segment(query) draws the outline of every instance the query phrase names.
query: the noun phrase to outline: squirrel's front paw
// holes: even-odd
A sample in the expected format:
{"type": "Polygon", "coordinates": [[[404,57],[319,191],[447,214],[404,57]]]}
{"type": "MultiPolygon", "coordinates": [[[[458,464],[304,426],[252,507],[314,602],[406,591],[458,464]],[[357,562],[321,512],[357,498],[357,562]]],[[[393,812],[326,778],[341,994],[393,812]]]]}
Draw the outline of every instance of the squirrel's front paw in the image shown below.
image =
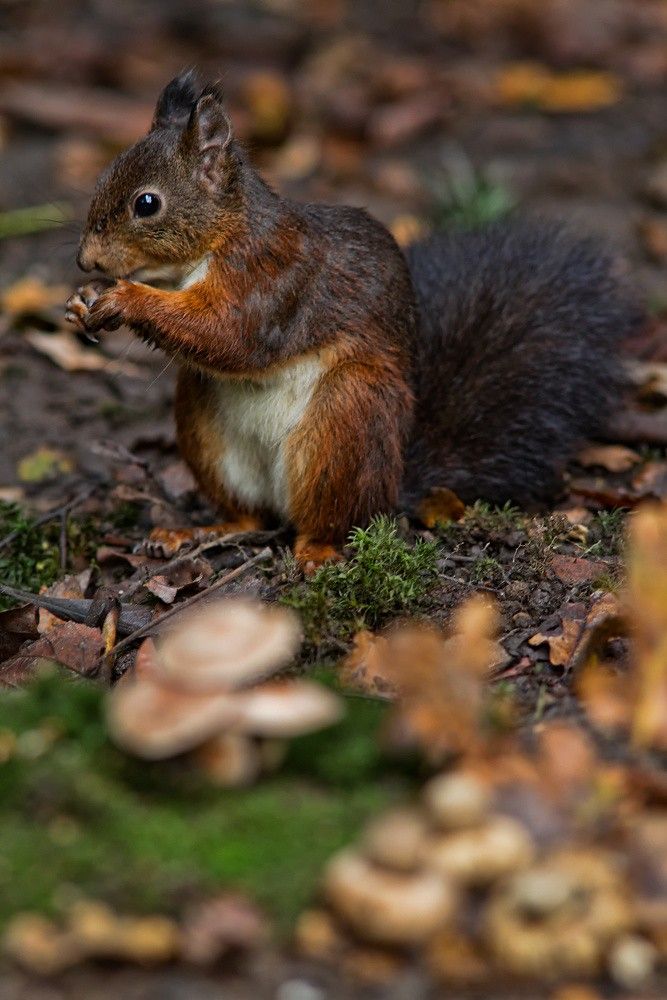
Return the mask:
{"type": "Polygon", "coordinates": [[[123,318],[121,297],[124,283],[118,282],[110,287],[99,281],[93,281],[79,288],[67,301],[65,308],[65,318],[88,334],[103,330],[115,330],[122,324],[123,318]]]}
{"type": "Polygon", "coordinates": [[[91,308],[95,302],[109,287],[108,281],[95,280],[82,285],[70,296],[65,304],[65,317],[67,321],[73,324],[85,333],[89,333],[87,325],[91,308]]]}

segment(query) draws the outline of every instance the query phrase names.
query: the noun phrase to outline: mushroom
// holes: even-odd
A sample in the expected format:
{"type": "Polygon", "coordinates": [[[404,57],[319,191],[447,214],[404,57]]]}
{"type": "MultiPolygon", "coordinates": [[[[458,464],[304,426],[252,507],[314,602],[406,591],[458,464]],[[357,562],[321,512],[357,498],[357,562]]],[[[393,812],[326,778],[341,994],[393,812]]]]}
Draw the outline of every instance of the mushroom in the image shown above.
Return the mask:
{"type": "Polygon", "coordinates": [[[440,774],[430,780],[425,787],[423,793],[424,804],[436,824],[444,830],[458,830],[478,826],[483,823],[489,811],[491,795],[488,788],[478,776],[465,771],[459,771],[451,774],[446,773],[440,774]]]}
{"type": "Polygon", "coordinates": [[[427,833],[427,826],[421,813],[415,809],[405,808],[397,808],[379,816],[368,825],[363,836],[363,848],[365,856],[375,863],[395,871],[404,872],[414,871],[421,865],[421,854],[427,833]]]}
{"type": "Polygon", "coordinates": [[[111,735],[121,747],[145,759],[165,759],[203,746],[197,758],[218,784],[246,784],[264,768],[269,768],[274,754],[265,754],[246,737],[283,738],[318,730],[339,720],[343,704],[335,694],[313,682],[298,680],[268,682],[251,689],[244,687],[282,665],[294,652],[298,643],[298,629],[292,613],[242,600],[218,603],[186,621],[185,625],[157,645],[149,638],[138,650],[134,671],[125,675],[108,696],[107,719],[111,735]]]}
{"type": "Polygon", "coordinates": [[[50,976],[55,975],[77,964],[84,955],[73,935],[61,930],[51,921],[40,915],[32,913],[21,913],[12,918],[7,927],[4,937],[4,949],[7,954],[27,970],[41,976],[50,976]]]}
{"type": "Polygon", "coordinates": [[[157,649],[161,671],[167,681],[194,691],[233,690],[258,681],[270,675],[290,661],[297,651],[300,643],[300,629],[296,617],[285,608],[267,605],[245,599],[230,599],[213,603],[201,610],[179,619],[177,628],[157,640],[157,649]]]}
{"type": "Polygon", "coordinates": [[[107,722],[112,738],[124,749],[146,759],[162,759],[174,756],[194,748],[232,723],[239,714],[239,708],[232,693],[225,691],[197,693],[158,682],[159,671],[156,650],[152,640],[147,639],[138,650],[136,661],[136,677],[126,677],[110,692],[107,702],[107,722]]]}
{"type": "Polygon", "coordinates": [[[609,970],[612,977],[618,985],[629,990],[643,989],[653,978],[658,960],[658,950],[651,942],[637,935],[628,935],[623,937],[614,944],[609,959],[609,970]]]}
{"type": "Polygon", "coordinates": [[[226,732],[214,737],[206,742],[194,752],[194,759],[211,783],[224,787],[243,787],[251,784],[257,777],[262,769],[262,759],[259,749],[249,737],[236,733],[226,732]]]}
{"type": "Polygon", "coordinates": [[[239,713],[232,724],[234,731],[269,738],[288,738],[319,730],[337,722],[342,717],[342,702],[334,693],[314,682],[303,680],[285,680],[266,683],[246,692],[240,692],[235,695],[235,702],[239,708],[239,713]]]}
{"type": "Polygon", "coordinates": [[[533,859],[535,849],[532,839],[524,826],[511,817],[499,815],[491,818],[481,827],[431,837],[424,847],[422,859],[427,866],[458,883],[471,886],[483,886],[526,867],[533,859]]]}
{"type": "Polygon", "coordinates": [[[69,933],[80,949],[82,954],[89,957],[122,959],[145,964],[161,963],[174,957],[180,949],[180,935],[177,925],[171,920],[163,916],[127,917],[117,915],[103,903],[84,899],[73,906],[69,914],[69,933]]]}
{"type": "Polygon", "coordinates": [[[452,918],[455,908],[456,896],[449,882],[432,871],[408,873],[388,871],[374,864],[353,850],[344,850],[332,858],[325,873],[324,886],[325,895],[337,914],[362,938],[372,942],[393,945],[413,945],[423,942],[452,918]]]}
{"type": "Polygon", "coordinates": [[[592,975],[600,970],[604,954],[613,941],[625,933],[632,920],[630,908],[612,866],[598,853],[591,851],[571,851],[557,855],[529,870],[516,875],[507,883],[500,886],[488,905],[485,922],[489,946],[498,964],[504,969],[515,974],[539,977],[556,977],[566,975],[592,975]]]}

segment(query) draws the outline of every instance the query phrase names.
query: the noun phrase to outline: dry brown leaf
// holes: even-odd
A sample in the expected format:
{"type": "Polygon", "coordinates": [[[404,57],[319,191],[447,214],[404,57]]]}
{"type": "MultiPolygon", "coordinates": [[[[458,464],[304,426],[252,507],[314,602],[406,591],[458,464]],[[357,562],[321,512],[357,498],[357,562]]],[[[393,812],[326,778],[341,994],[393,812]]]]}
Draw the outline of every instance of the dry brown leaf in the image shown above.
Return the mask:
{"type": "Polygon", "coordinates": [[[567,667],[575,651],[581,636],[584,625],[580,620],[570,619],[562,619],[562,632],[552,635],[547,635],[540,633],[535,634],[528,640],[530,645],[535,647],[545,643],[549,648],[549,659],[552,665],[567,667]]]}
{"type": "MultiPolygon", "coordinates": [[[[40,594],[58,598],[71,599],[81,599],[85,597],[85,593],[92,575],[92,570],[88,569],[77,575],[68,575],[57,581],[53,585],[41,589],[40,594]]],[[[49,631],[63,620],[59,618],[44,608],[38,608],[38,630],[41,635],[49,631]]]]}
{"type": "Polygon", "coordinates": [[[384,698],[394,698],[396,694],[396,683],[387,676],[388,639],[384,636],[378,635],[364,629],[354,635],[353,648],[343,662],[340,674],[341,683],[369,695],[384,698]]]}
{"type": "Polygon", "coordinates": [[[583,70],[554,76],[550,79],[539,99],[540,106],[544,111],[569,113],[594,112],[611,106],[619,102],[622,96],[622,83],[618,77],[608,72],[583,70]]]}
{"type": "Polygon", "coordinates": [[[12,318],[28,315],[36,315],[56,307],[61,307],[70,292],[69,286],[61,285],[48,286],[38,279],[33,277],[25,277],[16,282],[5,290],[0,297],[0,308],[12,318]]]}
{"type": "Polygon", "coordinates": [[[110,374],[121,374],[131,377],[144,377],[147,371],[128,361],[119,361],[107,358],[97,350],[83,347],[75,335],[66,331],[54,333],[44,333],[36,331],[30,331],[25,334],[25,338],[35,350],[46,356],[59,367],[68,372],[87,371],[104,371],[110,374]]]}
{"type": "Polygon", "coordinates": [[[594,657],[584,668],[576,681],[577,694],[583,703],[592,722],[601,729],[610,731],[627,728],[631,722],[632,708],[628,694],[628,685],[626,676],[616,674],[594,657]]]}
{"type": "Polygon", "coordinates": [[[437,524],[446,524],[452,521],[459,521],[465,513],[465,505],[452,490],[445,487],[437,487],[432,489],[428,495],[420,501],[417,510],[418,517],[426,527],[430,529],[435,528],[437,524]]]}
{"type": "Polygon", "coordinates": [[[9,687],[18,687],[28,682],[34,675],[41,661],[54,661],[83,676],[87,676],[96,665],[104,650],[103,638],[100,629],[73,622],[64,622],[51,629],[48,633],[21,650],[17,655],[3,663],[0,669],[0,686],[9,687]]]}
{"type": "Polygon", "coordinates": [[[577,454],[577,462],[585,468],[594,467],[600,467],[615,473],[625,472],[641,461],[641,457],[636,451],[621,445],[601,445],[587,447],[577,454]]]}
{"type": "Polygon", "coordinates": [[[159,574],[148,579],[145,584],[145,588],[150,591],[162,601],[168,604],[172,604],[180,593],[211,577],[213,573],[213,568],[207,560],[200,558],[186,560],[176,566],[166,574],[159,574]]]}
{"type": "Polygon", "coordinates": [[[546,67],[538,63],[522,62],[508,65],[500,72],[496,82],[497,93],[502,103],[512,105],[534,105],[547,112],[594,112],[617,103],[622,96],[622,87],[620,79],[610,72],[582,70],[558,74],[553,73],[546,67]]]}
{"type": "Polygon", "coordinates": [[[608,570],[607,564],[603,561],[563,555],[554,555],[550,562],[550,566],[557,578],[563,583],[569,586],[592,582],[608,570]]]}
{"type": "Polygon", "coordinates": [[[634,690],[633,739],[637,745],[667,749],[667,508],[663,505],[646,505],[637,512],[630,525],[630,548],[628,590],[628,603],[635,641],[632,677],[634,690]]]}

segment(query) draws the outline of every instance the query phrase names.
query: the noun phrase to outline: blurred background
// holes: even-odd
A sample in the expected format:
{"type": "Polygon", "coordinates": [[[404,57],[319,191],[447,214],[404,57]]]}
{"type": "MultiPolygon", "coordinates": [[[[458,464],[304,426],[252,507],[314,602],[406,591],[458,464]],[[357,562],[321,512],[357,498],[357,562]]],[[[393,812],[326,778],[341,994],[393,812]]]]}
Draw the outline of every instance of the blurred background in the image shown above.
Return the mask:
{"type": "Polygon", "coordinates": [[[405,244],[435,225],[474,225],[518,207],[561,217],[584,229],[599,232],[624,254],[653,307],[659,311],[666,300],[664,277],[667,258],[667,2],[653,0],[202,0],[184,5],[173,0],[42,0],[0,0],[0,423],[13,431],[0,457],[0,486],[8,496],[19,488],[18,463],[39,444],[62,445],[83,472],[90,461],[79,441],[111,433],[124,444],[136,444],[137,435],[169,437],[171,371],[153,382],[161,364],[124,332],[104,340],[105,366],[95,363],[75,345],[58,360],[55,342],[24,335],[26,329],[55,333],[64,330],[60,304],[78,278],[74,260],[78,229],[99,169],[119,150],[144,132],[158,91],[179,70],[196,65],[204,78],[221,79],[236,128],[263,173],[281,191],[301,199],[340,201],[369,207],[405,244]]]}

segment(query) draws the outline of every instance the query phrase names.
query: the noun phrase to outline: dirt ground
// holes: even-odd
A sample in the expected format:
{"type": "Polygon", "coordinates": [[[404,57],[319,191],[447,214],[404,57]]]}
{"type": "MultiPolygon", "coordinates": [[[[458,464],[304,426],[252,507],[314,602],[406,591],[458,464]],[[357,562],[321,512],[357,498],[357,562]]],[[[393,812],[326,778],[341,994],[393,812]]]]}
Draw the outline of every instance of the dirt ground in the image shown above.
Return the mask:
{"type": "MultiPolygon", "coordinates": [[[[191,3],[37,2],[0,4],[0,214],[36,205],[38,223],[63,204],[67,221],[44,231],[0,240],[0,499],[21,501],[38,515],[88,490],[78,512],[93,520],[90,541],[104,586],[112,588],[136,579],[123,559],[154,525],[204,524],[214,515],[194,491],[177,458],[171,409],[175,369],[122,329],[88,352],[108,360],[93,370],[68,370],[45,354],[31,334],[57,335],[66,328],[54,289],[62,285],[62,300],[81,279],[75,264],[77,236],[97,173],[107,160],[146,125],[155,95],[170,76],[189,64],[222,79],[238,129],[265,175],[290,197],[365,205],[403,242],[440,224],[495,216],[498,204],[567,221],[574,229],[599,234],[617,253],[651,314],[641,338],[626,347],[629,361],[657,367],[667,359],[667,20],[663,3],[613,0],[525,5],[404,0],[352,2],[191,3]],[[527,61],[573,86],[555,109],[530,90],[510,99],[500,77],[527,61]],[[56,450],[56,464],[50,474],[28,475],[22,463],[44,449],[56,450]],[[27,307],[11,306],[11,294],[32,278],[38,299],[27,307]],[[592,95],[576,74],[600,75],[603,97],[592,95]]],[[[630,401],[621,400],[608,443],[631,448],[635,457],[614,471],[613,459],[573,461],[553,509],[528,518],[479,508],[442,532],[400,522],[405,537],[441,538],[442,548],[428,615],[442,625],[465,596],[481,589],[499,599],[505,660],[494,680],[513,688],[528,724],[559,715],[584,721],[566,660],[559,661],[547,639],[563,635],[569,622],[583,622],[600,596],[621,586],[624,516],[644,498],[667,498],[667,394],[652,368],[636,375],[630,401]]],[[[265,954],[263,964],[224,981],[189,971],[74,970],[62,982],[37,984],[14,970],[0,977],[0,1000],[54,1000],[61,997],[194,998],[275,996],[285,1000],[348,996],[330,974],[265,954]]],[[[239,587],[271,598],[283,596],[295,583],[282,535],[269,539],[273,552],[269,569],[248,574],[239,587]]],[[[328,633],[314,642],[308,657],[330,658],[350,648],[350,636],[328,633]]],[[[397,999],[436,995],[426,983],[409,977],[375,995],[397,999]]],[[[253,539],[217,554],[213,569],[236,566],[263,543],[253,539]]],[[[610,743],[603,749],[610,759],[626,759],[626,745],[610,743]]],[[[622,665],[627,651],[620,640],[612,653],[622,665]]],[[[648,764],[658,772],[665,762],[656,756],[648,764]]]]}

